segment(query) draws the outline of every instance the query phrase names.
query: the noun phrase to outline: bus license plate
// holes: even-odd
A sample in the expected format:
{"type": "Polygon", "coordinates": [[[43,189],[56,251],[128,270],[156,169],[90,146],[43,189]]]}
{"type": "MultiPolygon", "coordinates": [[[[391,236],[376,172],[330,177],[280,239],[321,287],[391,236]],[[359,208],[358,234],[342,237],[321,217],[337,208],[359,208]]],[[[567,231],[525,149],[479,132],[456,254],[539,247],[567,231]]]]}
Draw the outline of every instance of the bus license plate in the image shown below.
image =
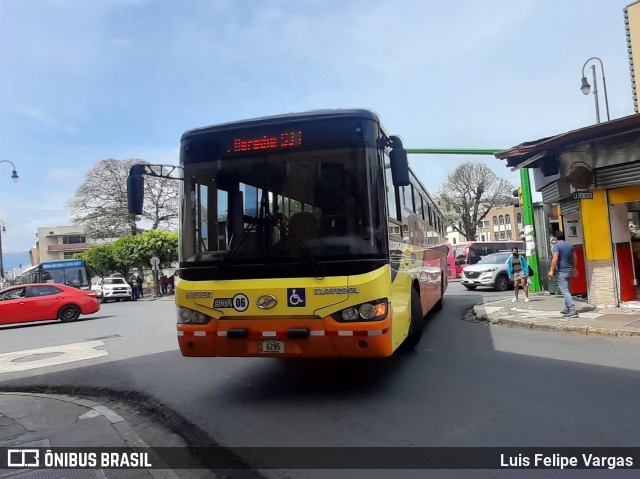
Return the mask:
{"type": "Polygon", "coordinates": [[[261,353],[284,353],[285,351],[284,345],[284,341],[276,340],[263,340],[260,345],[260,349],[261,353]]]}

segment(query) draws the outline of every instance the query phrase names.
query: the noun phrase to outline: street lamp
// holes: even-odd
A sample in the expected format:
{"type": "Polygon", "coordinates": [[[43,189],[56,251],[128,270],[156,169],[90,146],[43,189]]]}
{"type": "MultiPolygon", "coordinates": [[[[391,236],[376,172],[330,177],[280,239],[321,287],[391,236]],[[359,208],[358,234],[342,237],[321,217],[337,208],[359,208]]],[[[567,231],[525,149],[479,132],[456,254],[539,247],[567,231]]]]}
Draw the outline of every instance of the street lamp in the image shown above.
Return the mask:
{"type": "MultiPolygon", "coordinates": [[[[581,90],[584,95],[588,95],[590,91],[590,86],[585,75],[585,66],[592,60],[596,60],[600,63],[605,99],[605,103],[607,115],[607,121],[610,121],[608,101],[605,76],[603,64],[601,59],[597,57],[590,57],[584,64],[582,68],[582,79],[581,90]]],[[[595,64],[591,65],[593,82],[593,91],[595,103],[597,123],[600,123],[599,102],[598,97],[596,77],[595,64]]]]}
{"type": "Polygon", "coordinates": [[[8,163],[12,165],[13,169],[11,179],[12,177],[13,182],[18,182],[19,178],[18,174],[17,173],[15,165],[10,161],[8,160],[0,160],[0,163],[8,163]]]}
{"type": "Polygon", "coordinates": [[[0,223],[2,223],[2,227],[0,230],[0,281],[4,281],[4,271],[2,253],[2,233],[6,231],[6,228],[3,220],[0,219],[0,223]]]}

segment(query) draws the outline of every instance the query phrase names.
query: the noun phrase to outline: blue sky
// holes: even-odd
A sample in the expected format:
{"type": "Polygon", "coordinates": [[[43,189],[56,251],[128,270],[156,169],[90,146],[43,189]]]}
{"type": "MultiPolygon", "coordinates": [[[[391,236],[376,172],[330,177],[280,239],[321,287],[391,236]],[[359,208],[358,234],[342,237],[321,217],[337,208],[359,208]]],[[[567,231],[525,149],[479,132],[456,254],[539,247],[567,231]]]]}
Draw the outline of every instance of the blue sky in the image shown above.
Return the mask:
{"type": "MultiPolygon", "coordinates": [[[[604,61],[611,118],[633,115],[632,97],[623,13],[630,0],[517,0],[511,1],[351,0],[0,0],[0,159],[15,163],[21,181],[12,184],[10,164],[0,164],[0,217],[8,228],[1,238],[4,252],[26,251],[33,246],[38,227],[70,224],[65,205],[94,163],[106,158],[139,158],[155,163],[177,163],[180,134],[191,128],[264,115],[324,108],[366,107],[377,112],[390,132],[401,136],[407,148],[503,148],[595,124],[594,98],[580,93],[581,68],[587,59],[596,55],[604,61]]],[[[492,157],[414,156],[409,158],[427,188],[433,193],[458,164],[470,160],[487,162],[496,173],[518,184],[519,176],[492,157]]],[[[601,80],[598,67],[602,119],[606,118],[601,80]]]]}

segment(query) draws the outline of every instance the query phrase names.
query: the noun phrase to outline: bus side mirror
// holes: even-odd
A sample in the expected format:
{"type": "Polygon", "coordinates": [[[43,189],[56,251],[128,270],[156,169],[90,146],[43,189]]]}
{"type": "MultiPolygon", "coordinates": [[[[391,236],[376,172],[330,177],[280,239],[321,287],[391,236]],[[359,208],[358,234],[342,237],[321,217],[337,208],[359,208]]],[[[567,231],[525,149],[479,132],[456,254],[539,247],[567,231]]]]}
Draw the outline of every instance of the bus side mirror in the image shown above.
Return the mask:
{"type": "Polygon", "coordinates": [[[144,190],[144,181],[142,174],[144,173],[145,165],[133,165],[130,169],[129,175],[127,179],[127,190],[128,210],[129,214],[136,215],[141,215],[143,210],[144,190]]]}
{"type": "Polygon", "coordinates": [[[396,136],[390,137],[392,144],[392,149],[390,153],[390,162],[392,177],[393,185],[399,187],[409,186],[410,182],[409,173],[408,159],[406,150],[403,148],[401,139],[396,136]]]}

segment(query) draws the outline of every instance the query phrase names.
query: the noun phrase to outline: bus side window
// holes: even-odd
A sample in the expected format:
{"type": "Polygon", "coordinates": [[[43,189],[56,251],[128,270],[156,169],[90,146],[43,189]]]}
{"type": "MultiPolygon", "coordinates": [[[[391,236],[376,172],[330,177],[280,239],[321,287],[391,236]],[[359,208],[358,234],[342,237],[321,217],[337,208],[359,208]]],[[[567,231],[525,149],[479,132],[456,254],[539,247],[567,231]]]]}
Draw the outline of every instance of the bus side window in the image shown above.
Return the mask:
{"type": "Polygon", "coordinates": [[[469,250],[469,262],[468,264],[472,265],[477,263],[481,258],[474,247],[470,247],[469,250]]]}

